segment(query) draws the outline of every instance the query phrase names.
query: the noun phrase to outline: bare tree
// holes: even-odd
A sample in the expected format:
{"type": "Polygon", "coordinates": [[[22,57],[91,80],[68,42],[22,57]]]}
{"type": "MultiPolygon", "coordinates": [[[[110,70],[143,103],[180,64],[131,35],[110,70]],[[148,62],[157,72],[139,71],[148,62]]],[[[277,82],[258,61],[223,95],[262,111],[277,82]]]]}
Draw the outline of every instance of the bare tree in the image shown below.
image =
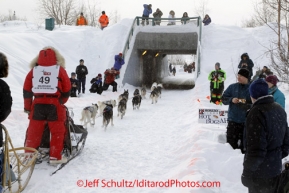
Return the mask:
{"type": "Polygon", "coordinates": [[[75,0],[41,0],[39,1],[40,5],[40,12],[41,12],[43,16],[50,17],[54,18],[57,24],[71,25],[74,24],[75,20],[75,0]]]}
{"type": "Polygon", "coordinates": [[[202,1],[197,5],[195,5],[195,13],[202,17],[203,19],[209,10],[208,7],[208,0],[204,0],[202,1]]]}
{"type": "Polygon", "coordinates": [[[110,24],[114,24],[118,22],[119,20],[120,22],[120,15],[116,9],[114,12],[110,13],[109,18],[110,24]]]}
{"type": "Polygon", "coordinates": [[[9,14],[7,15],[0,15],[0,22],[8,21],[17,20],[23,21],[27,21],[28,20],[24,17],[22,18],[17,16],[14,10],[13,14],[11,10],[9,10],[9,14]]]}
{"type": "Polygon", "coordinates": [[[263,6],[262,8],[258,7],[260,9],[255,9],[257,13],[256,19],[265,24],[271,29],[273,30],[277,37],[277,40],[271,42],[270,48],[267,48],[267,53],[271,60],[271,68],[279,77],[283,82],[289,83],[288,75],[289,63],[289,46],[288,42],[289,34],[289,19],[288,14],[289,8],[289,4],[288,0],[262,0],[261,5],[263,6]],[[267,11],[269,13],[268,15],[264,14],[259,10],[263,10],[262,9],[267,11]],[[270,23],[270,19],[271,21],[275,21],[275,26],[274,23],[270,23]]]}

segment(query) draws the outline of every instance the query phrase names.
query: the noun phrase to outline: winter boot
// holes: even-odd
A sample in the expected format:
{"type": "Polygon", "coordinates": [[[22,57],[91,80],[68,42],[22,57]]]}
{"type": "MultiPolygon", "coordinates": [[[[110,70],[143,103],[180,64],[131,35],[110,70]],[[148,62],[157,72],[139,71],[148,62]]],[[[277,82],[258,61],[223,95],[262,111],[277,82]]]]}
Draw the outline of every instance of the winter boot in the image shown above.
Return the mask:
{"type": "Polygon", "coordinates": [[[146,21],[146,25],[149,25],[149,21],[146,21]]]}
{"type": "Polygon", "coordinates": [[[142,20],[141,25],[144,26],[144,20],[142,20]]]}
{"type": "Polygon", "coordinates": [[[57,158],[50,157],[50,162],[48,163],[53,164],[57,164],[66,163],[67,162],[67,158],[66,157],[62,157],[62,159],[60,160],[55,159],[57,158]]]}

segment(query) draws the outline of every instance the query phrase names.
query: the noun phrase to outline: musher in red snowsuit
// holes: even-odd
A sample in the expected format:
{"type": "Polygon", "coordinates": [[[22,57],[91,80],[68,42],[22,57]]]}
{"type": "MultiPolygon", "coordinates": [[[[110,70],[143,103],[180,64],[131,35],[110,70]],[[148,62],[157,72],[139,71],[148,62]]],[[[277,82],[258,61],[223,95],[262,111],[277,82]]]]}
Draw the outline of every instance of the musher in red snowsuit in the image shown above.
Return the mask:
{"type": "Polygon", "coordinates": [[[23,89],[24,105],[24,111],[28,113],[30,121],[26,134],[25,147],[39,148],[42,139],[42,135],[46,124],[48,124],[51,135],[50,148],[50,163],[64,163],[68,160],[60,154],[63,149],[64,139],[66,128],[65,129],[66,110],[64,105],[69,98],[71,86],[70,80],[65,69],[65,60],[55,48],[47,47],[40,51],[38,56],[30,63],[31,70],[27,75],[25,80],[23,89]]]}

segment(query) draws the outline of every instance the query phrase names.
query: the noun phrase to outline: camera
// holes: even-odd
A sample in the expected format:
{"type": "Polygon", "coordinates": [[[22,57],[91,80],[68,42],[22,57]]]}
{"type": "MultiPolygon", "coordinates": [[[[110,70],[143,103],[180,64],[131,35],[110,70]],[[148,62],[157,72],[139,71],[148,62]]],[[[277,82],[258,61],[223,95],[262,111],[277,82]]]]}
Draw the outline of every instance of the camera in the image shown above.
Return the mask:
{"type": "Polygon", "coordinates": [[[244,103],[245,104],[246,103],[246,99],[238,99],[239,104],[240,103],[244,103]]]}

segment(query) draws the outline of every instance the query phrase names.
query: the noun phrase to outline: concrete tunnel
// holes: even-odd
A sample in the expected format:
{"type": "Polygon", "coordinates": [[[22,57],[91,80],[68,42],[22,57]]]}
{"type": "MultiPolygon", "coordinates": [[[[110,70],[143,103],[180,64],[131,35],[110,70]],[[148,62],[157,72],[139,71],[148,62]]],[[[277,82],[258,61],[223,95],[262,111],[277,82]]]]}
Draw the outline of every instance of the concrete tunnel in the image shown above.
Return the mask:
{"type": "Polygon", "coordinates": [[[175,84],[171,82],[167,83],[163,82],[163,79],[169,75],[167,55],[183,55],[192,54],[196,55],[198,46],[198,32],[185,32],[183,33],[179,32],[175,33],[153,32],[152,33],[146,32],[137,33],[130,57],[128,60],[127,66],[123,80],[123,84],[126,83],[130,84],[134,86],[139,86],[146,85],[148,88],[154,82],[163,83],[164,88],[174,88],[189,89],[194,87],[194,81],[187,82],[175,84]],[[146,54],[142,55],[144,51],[147,51],[146,54]]]}

